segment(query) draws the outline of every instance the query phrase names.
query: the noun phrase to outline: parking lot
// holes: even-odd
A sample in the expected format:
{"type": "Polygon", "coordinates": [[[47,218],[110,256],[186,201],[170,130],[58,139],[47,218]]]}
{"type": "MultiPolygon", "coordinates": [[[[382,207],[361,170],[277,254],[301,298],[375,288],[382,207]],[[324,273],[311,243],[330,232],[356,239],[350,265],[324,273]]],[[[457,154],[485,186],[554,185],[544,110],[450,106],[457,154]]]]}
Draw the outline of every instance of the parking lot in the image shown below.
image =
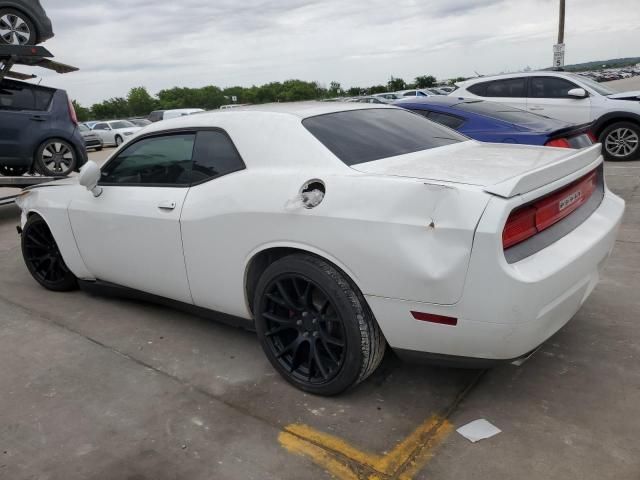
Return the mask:
{"type": "MultiPolygon", "coordinates": [[[[16,228],[19,210],[13,205],[0,208],[0,479],[203,479],[390,478],[469,479],[561,478],[566,479],[638,478],[640,466],[637,419],[640,414],[640,301],[640,162],[607,164],[608,186],[627,201],[627,210],[618,241],[599,285],[575,318],[521,366],[505,365],[486,371],[403,364],[389,353],[378,371],[367,382],[334,399],[306,395],[285,383],[268,364],[253,334],[166,308],[132,301],[92,296],[84,292],[55,293],[44,290],[31,278],[22,261],[16,228]],[[473,444],[455,432],[456,428],[483,417],[503,431],[495,437],[473,444]]],[[[102,161],[112,150],[91,154],[92,158],[102,161]]]]}

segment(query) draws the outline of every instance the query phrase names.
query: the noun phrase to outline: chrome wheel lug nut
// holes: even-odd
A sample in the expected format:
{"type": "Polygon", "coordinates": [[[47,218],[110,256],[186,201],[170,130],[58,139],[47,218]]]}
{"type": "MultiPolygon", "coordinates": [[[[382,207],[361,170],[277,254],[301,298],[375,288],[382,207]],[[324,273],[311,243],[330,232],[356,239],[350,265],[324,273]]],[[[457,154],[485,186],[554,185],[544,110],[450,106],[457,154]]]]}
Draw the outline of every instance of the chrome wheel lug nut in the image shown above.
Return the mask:
{"type": "Polygon", "coordinates": [[[313,324],[317,324],[318,321],[315,317],[312,321],[313,324]]]}
{"type": "Polygon", "coordinates": [[[296,323],[296,325],[300,326],[303,323],[302,320],[297,320],[296,323]]]}
{"type": "Polygon", "coordinates": [[[309,332],[304,332],[303,335],[303,337],[307,337],[309,336],[309,332]]]}
{"type": "Polygon", "coordinates": [[[313,333],[313,337],[318,337],[318,335],[319,335],[317,331],[316,331],[314,332],[313,333]]]}

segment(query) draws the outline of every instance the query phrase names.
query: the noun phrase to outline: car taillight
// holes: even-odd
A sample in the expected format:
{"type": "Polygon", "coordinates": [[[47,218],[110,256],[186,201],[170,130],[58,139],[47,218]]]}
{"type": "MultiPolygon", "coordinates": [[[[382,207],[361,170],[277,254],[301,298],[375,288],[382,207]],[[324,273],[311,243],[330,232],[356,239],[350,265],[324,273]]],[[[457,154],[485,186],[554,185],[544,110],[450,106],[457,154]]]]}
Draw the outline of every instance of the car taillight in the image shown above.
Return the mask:
{"type": "Polygon", "coordinates": [[[566,217],[586,202],[597,188],[597,171],[594,170],[567,186],[542,198],[527,206],[516,209],[509,216],[505,225],[502,236],[503,248],[506,249],[524,241],[551,226],[566,217]]]}
{"type": "Polygon", "coordinates": [[[598,143],[598,139],[595,133],[590,131],[586,133],[587,134],[593,143],[598,143]]]}
{"type": "Polygon", "coordinates": [[[69,112],[70,117],[73,123],[76,125],[78,124],[77,113],[76,115],[75,109],[71,100],[68,100],[68,104],[69,112]]]}
{"type": "Polygon", "coordinates": [[[571,148],[571,146],[568,139],[564,138],[558,138],[549,141],[545,143],[545,146],[554,147],[567,148],[571,148]]]}
{"type": "Polygon", "coordinates": [[[512,212],[508,219],[504,229],[502,237],[503,241],[503,247],[506,249],[529,238],[538,233],[536,226],[536,209],[532,207],[525,207],[512,212]]]}

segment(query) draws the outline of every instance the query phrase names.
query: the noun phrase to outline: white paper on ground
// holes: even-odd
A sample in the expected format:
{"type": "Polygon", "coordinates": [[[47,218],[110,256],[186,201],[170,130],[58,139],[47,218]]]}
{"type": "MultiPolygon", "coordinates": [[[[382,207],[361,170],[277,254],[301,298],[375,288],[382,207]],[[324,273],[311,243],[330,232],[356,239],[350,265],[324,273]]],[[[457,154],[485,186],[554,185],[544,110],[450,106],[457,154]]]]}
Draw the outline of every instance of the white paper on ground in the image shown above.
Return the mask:
{"type": "Polygon", "coordinates": [[[467,424],[457,429],[456,431],[463,436],[472,442],[476,442],[483,439],[489,438],[501,432],[501,430],[496,427],[485,419],[478,419],[467,424]]]}

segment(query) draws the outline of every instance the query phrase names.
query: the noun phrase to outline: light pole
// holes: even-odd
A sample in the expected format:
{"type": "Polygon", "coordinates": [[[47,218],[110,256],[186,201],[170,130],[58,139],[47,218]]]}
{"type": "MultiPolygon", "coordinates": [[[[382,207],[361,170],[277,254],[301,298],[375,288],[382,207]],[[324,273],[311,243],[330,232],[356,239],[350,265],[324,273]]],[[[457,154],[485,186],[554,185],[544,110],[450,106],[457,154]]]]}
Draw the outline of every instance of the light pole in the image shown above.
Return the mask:
{"type": "Polygon", "coordinates": [[[558,40],[556,45],[554,45],[554,49],[553,70],[562,70],[564,66],[564,55],[565,51],[564,38],[565,14],[565,0],[560,0],[559,11],[558,40]]]}

